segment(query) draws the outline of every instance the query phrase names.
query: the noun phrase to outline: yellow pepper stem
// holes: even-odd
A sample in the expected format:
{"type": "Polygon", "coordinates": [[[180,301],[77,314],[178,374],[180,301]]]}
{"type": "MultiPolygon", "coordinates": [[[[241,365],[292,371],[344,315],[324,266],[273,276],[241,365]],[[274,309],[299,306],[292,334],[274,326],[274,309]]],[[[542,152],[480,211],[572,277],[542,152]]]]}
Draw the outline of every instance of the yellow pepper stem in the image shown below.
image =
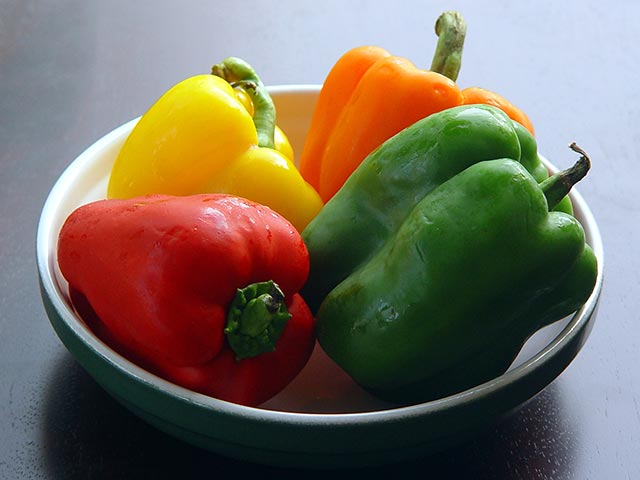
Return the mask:
{"type": "Polygon", "coordinates": [[[276,115],[274,103],[265,86],[260,79],[255,71],[248,63],[241,59],[236,57],[229,57],[220,63],[213,66],[211,73],[214,75],[222,78],[228,82],[234,87],[240,87],[248,94],[252,101],[254,108],[253,119],[258,137],[258,143],[260,147],[275,148],[274,135],[276,120],[276,115]]]}

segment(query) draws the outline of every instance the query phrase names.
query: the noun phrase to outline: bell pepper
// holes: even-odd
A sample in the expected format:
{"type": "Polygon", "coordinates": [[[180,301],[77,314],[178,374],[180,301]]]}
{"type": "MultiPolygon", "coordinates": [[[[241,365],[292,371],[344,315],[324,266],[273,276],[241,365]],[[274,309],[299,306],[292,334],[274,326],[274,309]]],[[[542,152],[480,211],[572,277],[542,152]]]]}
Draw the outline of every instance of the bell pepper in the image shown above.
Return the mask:
{"type": "Polygon", "coordinates": [[[384,49],[374,46],[362,46],[349,50],[335,64],[325,79],[311,121],[310,129],[299,161],[301,174],[320,194],[325,203],[331,198],[365,157],[386,140],[422,118],[445,109],[465,104],[482,103],[499,107],[515,120],[521,122],[533,132],[533,127],[524,113],[498,94],[477,87],[461,90],[455,82],[460,68],[466,25],[461,15],[456,12],[444,12],[436,21],[436,32],[439,38],[430,71],[420,69],[407,59],[392,55],[384,49]]]}
{"type": "Polygon", "coordinates": [[[58,255],[59,266],[75,299],[84,299],[95,314],[94,331],[118,352],[152,372],[183,387],[224,400],[246,405],[258,405],[278,393],[294,378],[307,362],[315,343],[313,316],[298,291],[306,280],[309,266],[308,253],[300,235],[288,221],[269,208],[239,197],[222,194],[203,194],[188,196],[157,195],[101,200],[79,207],[68,217],[59,234],[58,255]]]}
{"type": "Polygon", "coordinates": [[[107,198],[128,198],[148,194],[188,195],[202,193],[225,193],[243,197],[270,207],[292,222],[300,232],[323,205],[318,193],[303,178],[292,161],[274,148],[275,116],[273,101],[254,70],[245,62],[237,58],[229,58],[212,68],[213,74],[197,75],[182,81],[162,95],[140,119],[127,138],[112,167],[107,190],[107,198]],[[247,111],[234,86],[248,95],[254,116],[247,111]]]}
{"type": "MultiPolygon", "coordinates": [[[[329,292],[363,263],[391,237],[419,199],[444,182],[478,161],[502,158],[509,158],[520,161],[540,182],[549,177],[539,157],[535,138],[498,108],[487,105],[463,105],[436,113],[417,122],[389,139],[367,157],[302,233],[309,250],[311,265],[309,279],[304,289],[304,297],[314,312],[329,292]]],[[[561,205],[567,206],[568,199],[563,199],[561,205]]]]}
{"type": "MultiPolygon", "coordinates": [[[[505,154],[506,141],[494,143],[495,135],[486,140],[485,152],[495,151],[487,160],[478,161],[468,144],[446,143],[450,162],[466,168],[460,169],[422,156],[428,170],[440,170],[426,181],[431,184],[420,192],[399,181],[379,192],[371,181],[371,171],[396,172],[397,178],[410,178],[417,168],[410,164],[406,173],[402,164],[412,154],[405,152],[399,162],[392,156],[408,144],[391,139],[391,146],[383,145],[378,156],[368,157],[326,208],[326,216],[318,216],[306,232],[313,266],[317,266],[315,232],[330,227],[327,218],[351,225],[350,248],[361,225],[356,225],[351,216],[354,209],[379,226],[374,244],[364,244],[365,257],[324,298],[316,315],[318,341],[326,353],[366,390],[383,399],[403,404],[433,400],[474,387],[507,371],[526,340],[538,329],[562,318],[581,307],[592,292],[596,280],[597,262],[592,249],[586,244],[584,230],[574,215],[550,210],[590,168],[585,154],[574,166],[539,183],[516,158],[505,154]],[[410,199],[397,210],[392,206],[401,192],[410,199]],[[367,192],[358,192],[355,184],[368,186],[367,192]],[[382,203],[391,207],[376,213],[382,203]]],[[[340,258],[349,257],[342,244],[347,226],[329,247],[340,258]]],[[[457,140],[476,134],[453,122],[448,130],[460,130],[457,140]]]]}

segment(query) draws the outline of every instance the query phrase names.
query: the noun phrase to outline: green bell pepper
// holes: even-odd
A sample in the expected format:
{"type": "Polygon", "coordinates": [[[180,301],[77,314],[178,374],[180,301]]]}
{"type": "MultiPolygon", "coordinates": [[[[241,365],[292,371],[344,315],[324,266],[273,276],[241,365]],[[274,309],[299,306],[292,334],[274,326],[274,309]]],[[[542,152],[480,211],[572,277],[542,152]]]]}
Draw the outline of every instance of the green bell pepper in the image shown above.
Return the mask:
{"type": "Polygon", "coordinates": [[[344,186],[302,233],[311,255],[311,275],[304,293],[315,303],[318,339],[325,352],[363,387],[381,398],[400,403],[426,401],[464,390],[505,372],[532,333],[580,308],[595,286],[597,268],[595,254],[585,242],[584,230],[576,218],[564,212],[550,211],[589,168],[585,155],[574,169],[549,177],[539,170],[533,174],[525,169],[537,165],[531,154],[523,163],[521,142],[512,122],[491,106],[458,107],[427,117],[382,145],[361,164],[344,186]]]}
{"type": "MultiPolygon", "coordinates": [[[[304,230],[302,234],[311,256],[311,269],[309,279],[304,290],[304,298],[315,312],[320,303],[331,290],[376,252],[399,227],[415,204],[428,193],[469,166],[484,160],[507,158],[519,160],[539,182],[548,177],[548,173],[538,154],[535,138],[520,124],[513,121],[498,108],[486,105],[473,105],[456,107],[433,114],[405,129],[387,141],[368,156],[334,196],[304,230]]],[[[559,204],[565,209],[572,210],[568,197],[559,204]]]]}

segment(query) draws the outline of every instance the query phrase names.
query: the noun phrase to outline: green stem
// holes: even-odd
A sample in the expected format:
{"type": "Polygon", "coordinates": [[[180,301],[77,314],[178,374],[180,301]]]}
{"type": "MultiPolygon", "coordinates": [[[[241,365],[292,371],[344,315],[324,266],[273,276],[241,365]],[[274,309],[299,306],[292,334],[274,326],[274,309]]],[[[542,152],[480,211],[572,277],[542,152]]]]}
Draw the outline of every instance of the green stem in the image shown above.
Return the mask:
{"type": "Polygon", "coordinates": [[[254,283],[242,289],[238,289],[227,314],[227,324],[224,332],[227,336],[227,341],[236,355],[237,360],[258,356],[262,353],[275,350],[275,346],[287,322],[291,316],[286,307],[284,294],[275,282],[270,281],[254,283]]]}
{"type": "Polygon", "coordinates": [[[258,136],[258,143],[260,147],[274,148],[274,134],[276,122],[276,114],[274,103],[265,86],[262,82],[253,68],[242,59],[235,57],[230,57],[213,66],[211,73],[216,76],[223,78],[233,86],[237,86],[244,89],[250,97],[253,103],[254,111],[253,119],[258,136]]]}
{"type": "Polygon", "coordinates": [[[573,142],[569,147],[574,151],[581,155],[578,161],[571,167],[563,171],[556,173],[540,183],[540,187],[547,199],[549,211],[551,210],[568,194],[573,186],[586,176],[590,168],[591,164],[590,160],[586,153],[573,142]]]}
{"type": "Polygon", "coordinates": [[[466,31],[466,24],[460,13],[453,11],[448,11],[441,14],[437,20],[435,26],[436,35],[439,37],[430,70],[442,74],[454,81],[457,79],[461,66],[462,53],[466,31]]]}

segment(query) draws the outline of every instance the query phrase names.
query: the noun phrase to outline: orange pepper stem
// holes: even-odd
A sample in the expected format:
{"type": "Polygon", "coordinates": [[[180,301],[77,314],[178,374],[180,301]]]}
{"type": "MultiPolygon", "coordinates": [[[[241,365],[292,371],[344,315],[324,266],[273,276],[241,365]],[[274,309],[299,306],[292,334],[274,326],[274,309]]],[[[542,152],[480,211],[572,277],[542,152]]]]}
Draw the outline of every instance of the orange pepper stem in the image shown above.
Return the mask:
{"type": "Polygon", "coordinates": [[[258,143],[260,147],[275,148],[274,136],[276,120],[276,113],[274,103],[265,86],[262,82],[253,68],[243,60],[236,57],[230,57],[213,66],[211,72],[214,75],[222,78],[228,82],[234,87],[240,87],[250,96],[254,109],[253,120],[258,136],[258,143]]]}
{"type": "Polygon", "coordinates": [[[573,142],[569,147],[575,152],[581,155],[578,161],[571,167],[555,174],[546,179],[539,185],[547,200],[549,210],[551,210],[568,194],[572,187],[586,175],[590,168],[591,163],[589,158],[585,152],[573,142]]]}
{"type": "Polygon", "coordinates": [[[453,81],[456,81],[461,67],[461,61],[464,42],[466,31],[466,24],[460,13],[453,11],[448,11],[441,14],[437,20],[435,26],[436,35],[439,37],[430,70],[441,74],[447,77],[453,81]]]}

